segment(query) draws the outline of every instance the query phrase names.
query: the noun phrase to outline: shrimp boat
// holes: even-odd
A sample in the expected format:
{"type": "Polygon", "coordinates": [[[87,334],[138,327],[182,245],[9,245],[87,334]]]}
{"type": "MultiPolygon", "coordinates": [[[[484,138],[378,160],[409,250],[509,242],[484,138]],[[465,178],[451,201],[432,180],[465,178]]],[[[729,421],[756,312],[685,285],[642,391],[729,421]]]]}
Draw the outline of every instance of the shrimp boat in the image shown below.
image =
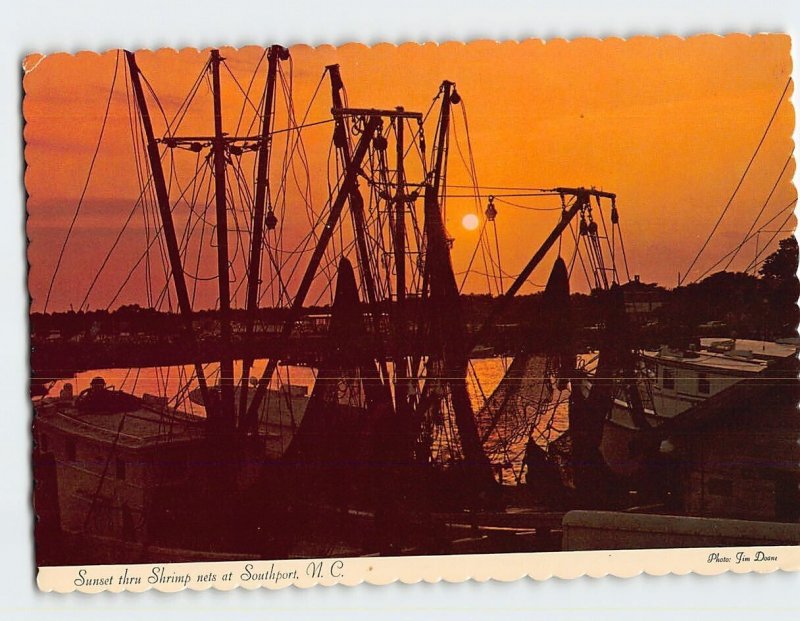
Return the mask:
{"type": "MultiPolygon", "coordinates": [[[[599,433],[613,402],[615,379],[634,366],[633,345],[620,336],[618,256],[624,256],[615,193],[584,187],[539,188],[536,194],[560,201],[554,227],[507,289],[502,286],[482,324],[468,332],[450,252],[453,242],[445,226],[448,157],[454,110],[462,101],[454,82],[443,81],[428,112],[349,107],[339,65],[326,66],[331,96],[331,117],[320,123],[297,117],[291,100],[289,51],[276,45],[266,49],[255,70],[267,65],[261,105],[256,106],[218,50],[212,50],[188,96],[157,138],[150,108],[164,109],[130,51],[118,56],[128,89],[135,150],[145,151],[138,163],[147,247],[138,264],[151,279],[158,273],[156,256],[163,262],[163,288],[148,289],[148,304],[177,309],[183,330],[177,346],[190,363],[179,388],[156,395],[135,395],[98,377],[76,396],[65,386],[60,395],[35,399],[37,541],[41,564],[216,559],[451,551],[556,549],[548,533],[557,530],[565,502],[561,476],[545,453],[569,427],[568,450],[560,455],[571,465],[574,494],[602,493],[598,483],[599,433]],[[471,360],[537,267],[558,249],[538,313],[530,321],[499,384],[486,396],[471,360]],[[570,275],[579,263],[590,280],[602,310],[603,337],[593,377],[581,363],[570,322],[570,275]],[[321,209],[314,207],[309,183],[290,192],[286,185],[306,131],[329,122],[333,127],[327,201],[321,209]],[[244,110],[256,109],[248,131],[224,132],[221,94],[223,70],[242,93],[244,110]],[[208,135],[181,135],[181,125],[204,82],[211,84],[214,131],[208,135]],[[202,284],[210,237],[216,302],[211,328],[199,328],[195,295],[202,284]],[[290,381],[287,361],[303,360],[315,373],[310,395],[290,381]],[[266,299],[282,311],[279,330],[266,330],[261,319],[266,299]],[[310,345],[300,326],[322,317],[322,337],[310,345]],[[307,230],[298,245],[289,245],[283,223],[307,230]],[[181,157],[195,163],[189,182],[179,183],[181,157]],[[425,122],[435,120],[432,152],[427,152],[425,122]],[[280,91],[285,95],[284,128],[276,127],[280,91]],[[305,212],[286,208],[293,201],[306,204],[305,212]]],[[[486,269],[499,264],[499,246],[489,244],[498,210],[490,196],[475,255],[484,254],[486,269]]]]}
{"type": "Polygon", "coordinates": [[[657,351],[643,350],[639,357],[638,401],[635,407],[626,393],[617,394],[603,430],[601,450],[607,464],[619,475],[634,476],[642,469],[646,442],[653,449],[653,442],[668,441],[670,434],[683,430],[698,428],[717,417],[725,417],[757,401],[764,401],[772,393],[772,398],[794,398],[791,391],[776,390],[776,386],[796,377],[798,346],[792,342],[775,342],[747,339],[701,338],[696,346],[685,349],[663,346],[657,351]]]}

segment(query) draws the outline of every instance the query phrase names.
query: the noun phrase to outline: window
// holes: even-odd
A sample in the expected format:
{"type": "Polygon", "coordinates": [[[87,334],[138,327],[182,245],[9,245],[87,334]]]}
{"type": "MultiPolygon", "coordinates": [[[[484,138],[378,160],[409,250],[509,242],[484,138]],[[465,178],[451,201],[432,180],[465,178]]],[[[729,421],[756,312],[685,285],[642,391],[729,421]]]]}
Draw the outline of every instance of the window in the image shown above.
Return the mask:
{"type": "Polygon", "coordinates": [[[72,461],[76,461],[76,445],[74,440],[67,440],[66,447],[66,454],[67,460],[72,461]]]}
{"type": "Polygon", "coordinates": [[[698,394],[710,394],[710,381],[706,373],[699,373],[698,376],[698,394]]]}
{"type": "Polygon", "coordinates": [[[124,480],[126,477],[126,462],[118,457],[116,460],[116,478],[119,480],[124,480]]]}
{"type": "Polygon", "coordinates": [[[675,378],[674,369],[667,367],[663,367],[662,372],[663,388],[669,390],[675,390],[675,378]]]}

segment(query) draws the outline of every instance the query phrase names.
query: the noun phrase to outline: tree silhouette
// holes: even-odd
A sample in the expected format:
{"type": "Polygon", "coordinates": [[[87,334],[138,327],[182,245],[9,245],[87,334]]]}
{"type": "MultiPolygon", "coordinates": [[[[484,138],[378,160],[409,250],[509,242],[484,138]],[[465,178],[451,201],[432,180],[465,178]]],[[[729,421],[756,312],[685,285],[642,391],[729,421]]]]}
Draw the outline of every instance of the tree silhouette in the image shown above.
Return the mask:
{"type": "Polygon", "coordinates": [[[764,314],[765,321],[775,336],[784,336],[795,334],[799,318],[797,302],[800,291],[800,282],[797,278],[798,262],[799,256],[797,240],[792,236],[779,241],[779,248],[765,260],[759,272],[762,276],[762,291],[767,305],[764,314]]]}
{"type": "Polygon", "coordinates": [[[764,278],[776,278],[787,281],[794,279],[797,273],[798,267],[799,251],[797,239],[791,236],[784,239],[779,242],[779,249],[766,258],[759,272],[764,278]]]}

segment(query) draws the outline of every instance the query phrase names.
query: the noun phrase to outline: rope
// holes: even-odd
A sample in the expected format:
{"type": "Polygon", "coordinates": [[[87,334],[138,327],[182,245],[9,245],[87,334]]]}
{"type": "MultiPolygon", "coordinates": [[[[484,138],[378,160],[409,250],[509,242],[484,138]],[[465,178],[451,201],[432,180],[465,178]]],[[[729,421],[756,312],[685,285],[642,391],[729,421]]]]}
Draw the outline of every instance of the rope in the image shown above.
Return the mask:
{"type": "Polygon", "coordinates": [[[90,182],[94,167],[102,141],[109,116],[110,107],[118,74],[119,62],[119,51],[116,52],[114,70],[111,85],[107,99],[102,122],[96,146],[91,159],[89,168],[85,182],[79,198],[77,206],[66,235],[60,250],[55,269],[48,288],[44,306],[43,313],[46,313],[54,284],[60,268],[67,245],[81,209],[90,182]]]}
{"type": "Polygon", "coordinates": [[[751,167],[763,144],[782,103],[791,83],[791,76],[787,81],[785,85],[768,123],[758,143],[755,150],[743,172],[731,196],[725,206],[708,236],[695,257],[685,272],[683,277],[678,284],[680,286],[697,262],[708,245],[730,207],[745,179],[751,167]]]}
{"type": "MultiPolygon", "coordinates": [[[[794,213],[793,211],[788,214],[784,220],[767,242],[762,250],[758,252],[757,256],[749,263],[745,270],[747,272],[754,268],[762,254],[766,252],[769,246],[782,231],[787,222],[793,217],[794,213]]],[[[797,203],[797,199],[794,199],[793,203],[797,203]]]]}
{"type": "MultiPolygon", "coordinates": [[[[793,153],[790,153],[769,193],[756,217],[745,235],[745,239],[750,235],[767,206],[793,157],[793,153]]],[[[736,257],[743,244],[740,244],[728,261],[722,271],[726,271],[736,257]]]]}
{"type": "Polygon", "coordinates": [[[547,212],[552,211],[560,211],[563,209],[559,206],[555,207],[535,207],[514,202],[498,197],[498,195],[493,195],[496,201],[505,205],[526,210],[547,212]]]}
{"type": "MultiPolygon", "coordinates": [[[[753,232],[742,242],[742,246],[755,237],[780,216],[785,210],[792,208],[798,199],[794,199],[780,209],[754,232],[753,232]]],[[[733,253],[735,248],[725,255],[711,268],[703,273],[698,279],[699,280],[703,278],[717,265],[722,261],[733,253]]]]}

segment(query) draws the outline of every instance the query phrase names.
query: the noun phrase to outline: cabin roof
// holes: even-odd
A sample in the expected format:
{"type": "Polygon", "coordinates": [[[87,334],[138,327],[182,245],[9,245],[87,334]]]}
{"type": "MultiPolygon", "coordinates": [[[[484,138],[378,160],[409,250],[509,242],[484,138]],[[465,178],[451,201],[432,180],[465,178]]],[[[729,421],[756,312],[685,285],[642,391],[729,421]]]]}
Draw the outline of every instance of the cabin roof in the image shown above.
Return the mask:
{"type": "Polygon", "coordinates": [[[692,356],[682,356],[679,351],[673,355],[665,354],[659,351],[644,351],[643,356],[670,366],[694,368],[711,372],[718,372],[725,373],[736,372],[737,374],[750,375],[759,373],[766,369],[766,363],[760,360],[732,357],[723,353],[717,353],[701,351],[692,356]]]}
{"type": "Polygon", "coordinates": [[[54,428],[64,433],[103,443],[112,443],[116,441],[118,446],[134,449],[152,448],[160,445],[200,441],[205,437],[203,419],[169,411],[164,413],[144,408],[126,412],[92,413],[79,412],[74,406],[67,404],[59,404],[54,412],[42,415],[37,422],[54,428]]]}
{"type": "Polygon", "coordinates": [[[745,339],[700,338],[701,350],[688,355],[678,350],[673,351],[666,347],[659,351],[652,350],[643,352],[644,357],[672,366],[692,368],[725,374],[734,373],[744,375],[752,375],[760,373],[766,369],[769,360],[789,359],[797,354],[797,346],[773,342],[745,339]]]}
{"type": "MultiPolygon", "coordinates": [[[[798,349],[796,345],[775,342],[746,339],[732,339],[734,343],[734,348],[738,350],[748,350],[752,352],[754,356],[772,358],[787,358],[796,354],[798,349]]],[[[714,338],[700,338],[701,347],[709,347],[725,339],[714,338]]]]}

